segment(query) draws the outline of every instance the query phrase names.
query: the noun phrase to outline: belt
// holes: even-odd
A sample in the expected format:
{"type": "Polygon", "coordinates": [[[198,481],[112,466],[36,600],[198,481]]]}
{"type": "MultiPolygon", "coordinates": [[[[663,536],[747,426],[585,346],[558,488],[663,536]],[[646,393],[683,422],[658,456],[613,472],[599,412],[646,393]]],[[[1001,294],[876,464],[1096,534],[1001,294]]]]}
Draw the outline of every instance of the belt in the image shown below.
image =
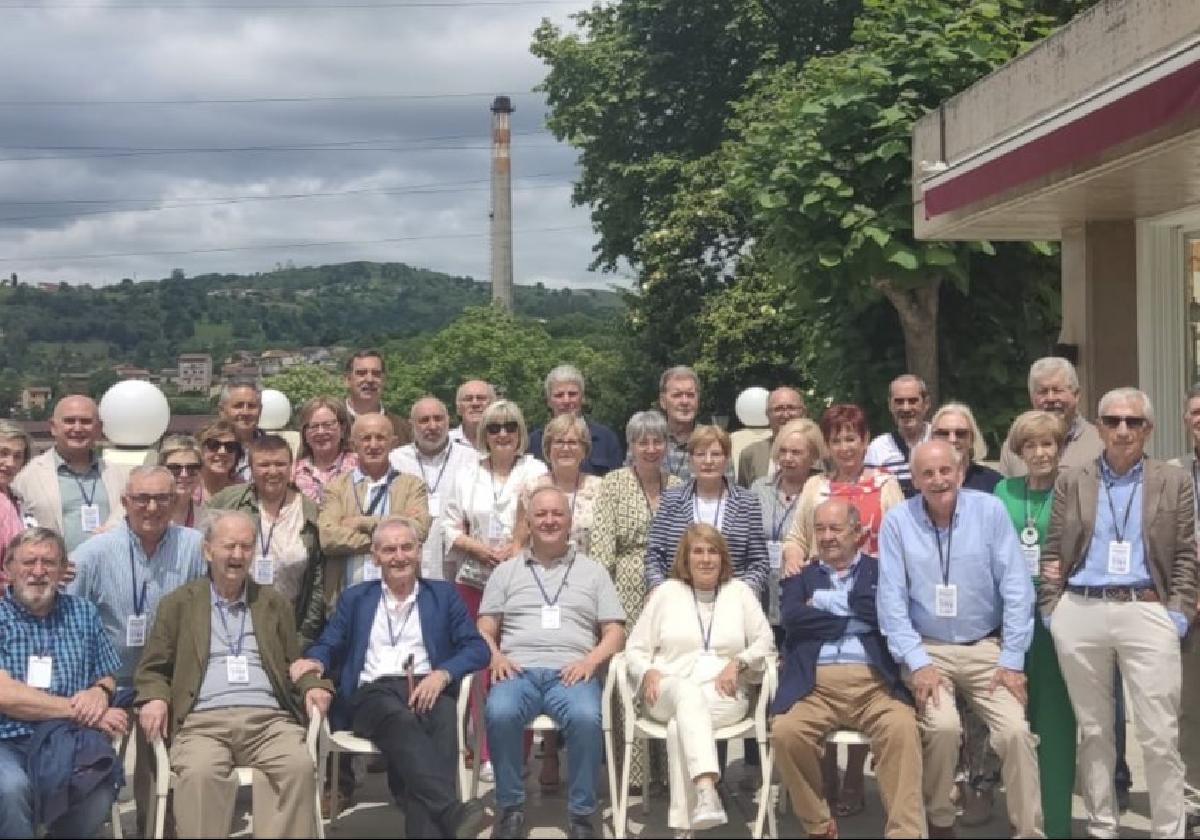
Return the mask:
{"type": "Polygon", "coordinates": [[[1156,590],[1152,587],[1106,586],[1096,586],[1066,585],[1066,591],[1088,598],[1116,602],[1159,602],[1160,598],[1156,590]]]}

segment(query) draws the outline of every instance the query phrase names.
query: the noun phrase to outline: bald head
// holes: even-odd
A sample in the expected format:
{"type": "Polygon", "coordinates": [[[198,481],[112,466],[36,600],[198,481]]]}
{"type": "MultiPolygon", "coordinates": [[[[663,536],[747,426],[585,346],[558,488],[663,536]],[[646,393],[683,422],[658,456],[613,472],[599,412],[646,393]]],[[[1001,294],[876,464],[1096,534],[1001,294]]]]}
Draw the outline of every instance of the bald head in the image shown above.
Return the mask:
{"type": "Polygon", "coordinates": [[[931,511],[949,516],[956,502],[958,489],[962,480],[961,455],[946,441],[936,439],[920,443],[912,452],[912,474],[914,486],[921,492],[931,511]]]}
{"type": "Polygon", "coordinates": [[[87,396],[72,395],[63,398],[56,405],[50,421],[50,431],[55,443],[55,449],[63,460],[74,466],[81,466],[90,462],[94,447],[101,434],[101,427],[96,402],[87,396]]]}
{"type": "Polygon", "coordinates": [[[806,408],[802,396],[797,390],[790,387],[780,387],[771,392],[767,401],[767,412],[769,424],[772,434],[776,434],[790,420],[806,417],[806,408]]]}
{"type": "Polygon", "coordinates": [[[360,469],[375,480],[382,477],[388,470],[388,454],[395,444],[395,434],[391,421],[380,413],[370,413],[359,416],[353,424],[351,434],[351,445],[358,458],[360,469]]]}

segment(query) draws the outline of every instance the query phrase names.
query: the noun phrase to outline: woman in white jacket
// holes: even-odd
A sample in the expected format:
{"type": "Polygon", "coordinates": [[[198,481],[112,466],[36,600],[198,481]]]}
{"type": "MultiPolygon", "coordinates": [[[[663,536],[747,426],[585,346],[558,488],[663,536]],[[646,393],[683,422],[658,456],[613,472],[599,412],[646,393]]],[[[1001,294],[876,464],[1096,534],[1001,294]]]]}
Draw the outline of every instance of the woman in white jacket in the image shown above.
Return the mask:
{"type": "Polygon", "coordinates": [[[772,630],[751,587],[735,579],[726,542],[720,532],[706,523],[695,523],[686,530],[676,552],[670,579],[655,590],[628,639],[626,654],[631,676],[640,689],[648,716],[667,724],[670,794],[669,824],[681,838],[728,822],[715,787],[720,772],[713,730],[743,720],[749,707],[748,685],[760,678],[767,657],[775,655],[772,630]]]}

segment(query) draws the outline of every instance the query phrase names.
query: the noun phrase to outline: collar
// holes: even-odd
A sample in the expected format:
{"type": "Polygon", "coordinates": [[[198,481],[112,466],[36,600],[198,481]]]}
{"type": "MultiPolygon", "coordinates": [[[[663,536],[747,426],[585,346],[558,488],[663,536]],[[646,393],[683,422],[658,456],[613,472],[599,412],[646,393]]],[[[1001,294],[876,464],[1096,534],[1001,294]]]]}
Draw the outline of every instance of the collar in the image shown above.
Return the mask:
{"type": "Polygon", "coordinates": [[[1068,444],[1078,439],[1083,433],[1087,422],[1077,412],[1067,432],[1065,444],[1068,444]]]}
{"type": "Polygon", "coordinates": [[[394,471],[390,466],[382,477],[378,479],[373,479],[363,472],[361,468],[357,466],[352,470],[352,483],[357,484],[364,481],[371,485],[376,485],[387,482],[393,475],[394,471]]]}
{"type": "Polygon", "coordinates": [[[397,612],[406,605],[416,601],[420,588],[420,581],[418,578],[414,583],[413,589],[409,596],[402,601],[398,600],[385,583],[380,582],[382,591],[382,599],[386,609],[392,612],[397,612]]]}
{"type": "MultiPolygon", "coordinates": [[[[920,522],[935,532],[940,528],[931,519],[928,512],[923,494],[917,493],[910,501],[914,503],[916,508],[919,512],[920,522]]],[[[955,528],[959,527],[963,504],[965,494],[974,491],[960,487],[957,493],[951,524],[955,528]]]]}
{"type": "MultiPolygon", "coordinates": [[[[345,402],[345,409],[352,419],[356,418],[359,416],[352,406],[351,401],[347,398],[345,402]]],[[[378,409],[374,411],[363,412],[365,413],[377,413],[386,416],[386,413],[381,401],[380,401],[378,409]]]]}
{"type": "MultiPolygon", "coordinates": [[[[697,484],[696,480],[693,476],[682,486],[682,498],[688,500],[695,497],[697,484]]],[[[733,487],[730,483],[728,477],[723,475],[722,477],[723,491],[726,501],[735,494],[733,487]]]]}
{"type": "Polygon", "coordinates": [[[426,463],[436,463],[442,459],[449,458],[452,451],[453,440],[447,438],[446,442],[440,451],[432,454],[426,454],[419,448],[415,442],[411,444],[414,456],[419,463],[424,459],[426,463]]]}
{"type": "MultiPolygon", "coordinates": [[[[846,571],[845,578],[852,578],[856,573],[862,557],[862,553],[858,552],[846,571]]],[[[819,567],[825,571],[831,578],[839,578],[843,575],[833,567],[818,559],[817,562],[819,567]]]]}
{"type": "Polygon", "coordinates": [[[50,449],[57,473],[65,470],[73,475],[85,475],[99,468],[99,459],[95,450],[91,450],[89,464],[86,470],[82,473],[75,473],[54,447],[50,449]]]}
{"type": "Polygon", "coordinates": [[[116,530],[123,531],[125,538],[129,540],[146,559],[148,563],[156,556],[166,543],[172,528],[179,527],[173,522],[169,521],[166,528],[159,540],[152,555],[146,555],[141,539],[137,534],[133,532],[126,517],[121,520],[116,530]]]}
{"type": "Polygon", "coordinates": [[[26,607],[17,600],[11,584],[7,584],[4,588],[0,603],[6,603],[10,604],[17,617],[23,620],[38,622],[47,622],[58,614],[61,608],[62,600],[62,593],[56,593],[53,604],[46,616],[38,616],[29,611],[26,607]]]}
{"type": "Polygon", "coordinates": [[[544,563],[538,560],[534,555],[531,547],[523,550],[522,558],[527,566],[537,565],[545,567],[555,567],[573,562],[575,558],[576,548],[574,540],[568,542],[567,551],[559,557],[553,559],[548,563],[544,563]]]}
{"type": "Polygon", "coordinates": [[[241,593],[236,597],[229,600],[225,600],[220,597],[215,588],[210,577],[210,598],[213,606],[222,606],[230,608],[240,605],[244,608],[248,609],[248,604],[247,597],[249,585],[249,579],[244,581],[241,593]]]}
{"type": "Polygon", "coordinates": [[[1108,483],[1123,482],[1131,480],[1136,481],[1140,481],[1143,475],[1146,459],[1144,454],[1132,468],[1125,473],[1120,475],[1116,474],[1111,468],[1103,454],[1098,459],[1100,466],[1100,472],[1103,479],[1108,483]]]}

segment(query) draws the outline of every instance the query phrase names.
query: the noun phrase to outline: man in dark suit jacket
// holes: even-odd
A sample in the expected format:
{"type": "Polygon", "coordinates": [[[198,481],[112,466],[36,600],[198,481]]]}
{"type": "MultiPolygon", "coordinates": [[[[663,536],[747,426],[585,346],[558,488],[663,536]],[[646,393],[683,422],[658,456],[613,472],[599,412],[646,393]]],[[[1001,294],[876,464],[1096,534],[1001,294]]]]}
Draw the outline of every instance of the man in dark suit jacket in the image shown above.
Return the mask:
{"type": "Polygon", "coordinates": [[[911,699],[879,630],[875,607],[878,561],[859,552],[862,532],[857,510],[844,499],[833,498],[817,506],[814,516],[814,534],[819,560],[781,583],[781,616],[786,633],[781,681],[772,706],[775,717],[772,738],[777,762],[797,816],[810,837],[837,837],[837,828],[823,794],[822,760],[826,735],[841,726],[861,730],[868,736],[877,759],[876,771],[887,816],[885,837],[918,837],[924,834],[920,736],[911,699]]]}
{"type": "Polygon", "coordinates": [[[488,646],[478,633],[454,587],[445,581],[419,580],[422,530],[415,521],[399,517],[386,519],[376,527],[372,540],[373,561],[380,566],[382,579],[358,584],[342,592],[333,617],[318,640],[292,668],[293,678],[313,670],[336,676],[339,690],[330,717],[335,728],[352,728],[356,734],[372,741],[387,760],[389,789],[406,815],[406,838],[475,837],[484,814],[479,801],[460,803],[456,795],[457,727],[455,697],[463,677],[486,666],[490,658],[488,646]]]}

